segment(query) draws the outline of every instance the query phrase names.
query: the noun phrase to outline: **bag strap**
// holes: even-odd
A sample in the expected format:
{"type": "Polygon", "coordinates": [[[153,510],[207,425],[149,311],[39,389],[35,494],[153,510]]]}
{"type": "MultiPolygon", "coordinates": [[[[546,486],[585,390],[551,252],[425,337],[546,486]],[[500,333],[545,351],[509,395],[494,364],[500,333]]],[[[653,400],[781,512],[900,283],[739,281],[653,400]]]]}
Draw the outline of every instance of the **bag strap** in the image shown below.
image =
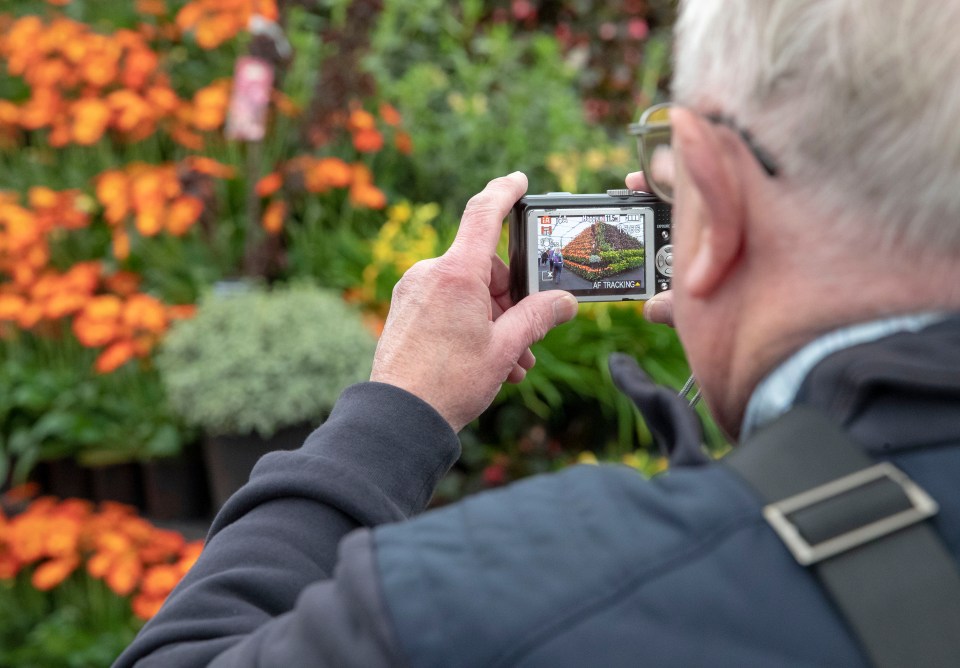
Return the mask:
{"type": "Polygon", "coordinates": [[[811,569],[848,624],[874,665],[881,668],[935,668],[960,666],[960,575],[956,562],[927,518],[937,513],[937,503],[899,469],[887,462],[875,463],[858,444],[822,413],[807,407],[797,407],[747,440],[723,460],[758,493],[766,504],[763,515],[800,564],[811,569]]]}

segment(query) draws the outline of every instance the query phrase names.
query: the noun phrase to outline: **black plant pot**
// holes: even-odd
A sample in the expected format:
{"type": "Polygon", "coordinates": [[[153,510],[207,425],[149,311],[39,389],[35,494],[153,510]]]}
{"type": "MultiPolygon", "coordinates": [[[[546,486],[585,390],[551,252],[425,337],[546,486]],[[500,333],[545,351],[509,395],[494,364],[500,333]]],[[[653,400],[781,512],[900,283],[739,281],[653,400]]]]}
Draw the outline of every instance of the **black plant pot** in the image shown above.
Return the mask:
{"type": "Polygon", "coordinates": [[[140,466],[136,463],[131,462],[126,463],[92,467],[89,470],[92,483],[94,501],[113,501],[133,506],[141,512],[144,508],[144,504],[140,466]]]}
{"type": "Polygon", "coordinates": [[[93,495],[91,477],[87,468],[81,466],[71,458],[63,458],[45,462],[42,468],[41,483],[45,493],[62,499],[71,498],[92,499],[93,495]]]}
{"type": "Polygon", "coordinates": [[[165,521],[191,520],[208,517],[210,508],[209,492],[204,464],[199,447],[187,447],[177,456],[151,460],[142,464],[143,482],[146,510],[149,517],[156,520],[165,521]]]}
{"type": "Polygon", "coordinates": [[[263,455],[276,450],[292,450],[300,447],[315,427],[305,424],[285,428],[278,431],[269,439],[265,439],[255,434],[207,436],[203,443],[204,458],[207,466],[208,479],[215,511],[219,510],[230,496],[246,483],[255,464],[263,455]]]}

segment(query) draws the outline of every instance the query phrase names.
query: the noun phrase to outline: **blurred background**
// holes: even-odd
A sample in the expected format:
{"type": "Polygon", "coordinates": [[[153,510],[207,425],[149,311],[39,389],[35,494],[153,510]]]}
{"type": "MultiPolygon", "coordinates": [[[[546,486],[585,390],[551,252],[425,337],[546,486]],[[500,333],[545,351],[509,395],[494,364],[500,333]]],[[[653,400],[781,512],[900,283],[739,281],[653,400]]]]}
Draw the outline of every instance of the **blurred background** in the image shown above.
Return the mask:
{"type": "MultiPolygon", "coordinates": [[[[0,471],[4,509],[0,519],[0,665],[107,665],[195,559],[207,521],[264,451],[298,445],[323,419],[344,387],[365,379],[395,281],[415,262],[444,252],[467,200],[493,177],[521,169],[530,177],[530,191],[598,192],[622,186],[624,174],[638,168],[635,147],[624,129],[646,106],[667,99],[672,0],[0,0],[0,471]]],[[[665,466],[636,410],[611,384],[606,359],[614,350],[634,355],[654,379],[679,388],[689,372],[673,331],[644,323],[637,305],[584,305],[576,321],[554,331],[533,350],[539,362],[522,385],[505,387],[490,410],[462,433],[463,458],[440,486],[434,504],[576,462],[617,461],[651,475],[665,466]]],[[[719,448],[723,440],[708,421],[708,441],[719,448]]]]}

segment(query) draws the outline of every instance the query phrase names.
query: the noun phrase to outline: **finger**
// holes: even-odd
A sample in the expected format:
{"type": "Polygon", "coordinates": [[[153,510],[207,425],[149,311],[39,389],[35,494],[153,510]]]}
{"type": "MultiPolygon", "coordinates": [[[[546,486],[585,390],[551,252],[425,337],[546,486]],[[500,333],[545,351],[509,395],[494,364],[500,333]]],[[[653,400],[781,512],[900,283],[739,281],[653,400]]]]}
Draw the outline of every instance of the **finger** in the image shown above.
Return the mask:
{"type": "Polygon", "coordinates": [[[511,371],[506,380],[508,382],[512,384],[517,384],[521,382],[525,378],[526,374],[526,370],[518,364],[514,366],[513,370],[511,371]]]}
{"type": "Polygon", "coordinates": [[[526,176],[520,171],[490,181],[483,191],[471,198],[466,207],[454,242],[449,252],[462,257],[493,256],[501,234],[502,222],[513,206],[527,190],[528,184],[526,176]]]}
{"type": "Polygon", "coordinates": [[[524,369],[528,370],[532,369],[536,362],[536,359],[531,350],[528,349],[523,352],[518,360],[518,365],[524,369]]]}
{"type": "Polygon", "coordinates": [[[628,189],[649,192],[649,187],[642,171],[634,172],[627,175],[625,181],[628,189]]]}
{"type": "Polygon", "coordinates": [[[495,347],[509,354],[514,359],[519,360],[525,350],[529,349],[532,344],[542,339],[554,326],[570,320],[576,315],[578,305],[576,299],[568,293],[561,291],[549,291],[531,295],[505,311],[495,323],[493,334],[495,347]]]}
{"type": "Polygon", "coordinates": [[[489,289],[490,290],[492,305],[492,318],[495,322],[506,310],[513,306],[513,300],[510,295],[510,275],[508,267],[500,257],[495,255],[492,259],[491,273],[489,289]]]}
{"type": "Polygon", "coordinates": [[[674,327],[673,306],[673,296],[672,291],[665,291],[655,296],[646,302],[644,306],[644,317],[648,320],[655,323],[663,324],[674,327]]]}

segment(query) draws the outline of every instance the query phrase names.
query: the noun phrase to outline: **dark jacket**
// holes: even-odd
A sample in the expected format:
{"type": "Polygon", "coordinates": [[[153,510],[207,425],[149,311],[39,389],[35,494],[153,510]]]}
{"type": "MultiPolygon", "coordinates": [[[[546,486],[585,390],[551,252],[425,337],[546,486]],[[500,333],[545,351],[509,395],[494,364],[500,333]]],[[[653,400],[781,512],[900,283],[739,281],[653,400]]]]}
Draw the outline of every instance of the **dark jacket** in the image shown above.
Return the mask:
{"type": "MultiPolygon", "coordinates": [[[[862,666],[865,656],[810,573],[795,562],[760,514],[760,501],[735,474],[720,464],[676,468],[650,483],[623,466],[578,467],[477,496],[414,520],[351,533],[334,553],[339,539],[355,528],[393,522],[419,512],[458,452],[455,436],[432,409],[401,390],[368,383],[346,391],[330,419],[299,451],[269,455],[259,463],[249,484],[229,501],[217,518],[202,558],[116,665],[197,666],[382,666],[862,666]]],[[[809,373],[797,402],[821,408],[846,427],[875,458],[892,460],[939,501],[941,511],[933,521],[954,556],[960,553],[960,322],[956,318],[914,334],[900,334],[833,354],[809,373]]]]}

